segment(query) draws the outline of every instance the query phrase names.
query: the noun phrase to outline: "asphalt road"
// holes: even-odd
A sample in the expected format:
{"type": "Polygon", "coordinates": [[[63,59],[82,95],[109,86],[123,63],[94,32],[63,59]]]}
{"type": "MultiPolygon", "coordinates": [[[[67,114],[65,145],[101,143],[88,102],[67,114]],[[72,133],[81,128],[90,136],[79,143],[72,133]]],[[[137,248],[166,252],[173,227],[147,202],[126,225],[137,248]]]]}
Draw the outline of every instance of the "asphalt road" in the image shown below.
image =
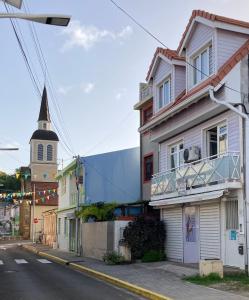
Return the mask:
{"type": "Polygon", "coordinates": [[[79,300],[109,300],[113,299],[118,300],[134,300],[143,299],[124,290],[78,272],[67,267],[44,259],[35,254],[29,252],[16,245],[9,245],[5,246],[1,243],[0,248],[0,299],[3,300],[79,300]]]}

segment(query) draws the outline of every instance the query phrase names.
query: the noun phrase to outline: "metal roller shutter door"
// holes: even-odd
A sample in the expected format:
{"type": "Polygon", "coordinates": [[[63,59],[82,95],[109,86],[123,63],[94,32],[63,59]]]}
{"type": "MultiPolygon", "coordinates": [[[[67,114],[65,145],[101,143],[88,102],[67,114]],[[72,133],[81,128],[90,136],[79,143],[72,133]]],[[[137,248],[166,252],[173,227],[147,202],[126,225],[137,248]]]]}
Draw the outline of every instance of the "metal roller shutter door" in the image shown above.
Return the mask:
{"type": "Polygon", "coordinates": [[[176,261],[183,261],[183,242],[182,221],[182,209],[180,206],[179,208],[175,208],[163,209],[162,212],[162,218],[164,221],[166,225],[166,252],[167,258],[176,261]]]}
{"type": "Polygon", "coordinates": [[[200,208],[200,259],[208,259],[215,258],[220,259],[221,253],[220,255],[221,250],[220,233],[220,206],[217,202],[216,204],[206,205],[201,205],[200,208]]]}

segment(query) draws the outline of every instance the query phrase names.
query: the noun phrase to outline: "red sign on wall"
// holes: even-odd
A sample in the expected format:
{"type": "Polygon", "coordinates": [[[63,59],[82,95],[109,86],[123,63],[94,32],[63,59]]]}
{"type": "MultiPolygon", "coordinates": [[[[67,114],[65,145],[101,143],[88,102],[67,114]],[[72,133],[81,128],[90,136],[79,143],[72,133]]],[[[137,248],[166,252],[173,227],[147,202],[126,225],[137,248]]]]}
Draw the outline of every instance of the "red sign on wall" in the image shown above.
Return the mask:
{"type": "Polygon", "coordinates": [[[34,223],[38,223],[38,218],[34,218],[34,223]]]}

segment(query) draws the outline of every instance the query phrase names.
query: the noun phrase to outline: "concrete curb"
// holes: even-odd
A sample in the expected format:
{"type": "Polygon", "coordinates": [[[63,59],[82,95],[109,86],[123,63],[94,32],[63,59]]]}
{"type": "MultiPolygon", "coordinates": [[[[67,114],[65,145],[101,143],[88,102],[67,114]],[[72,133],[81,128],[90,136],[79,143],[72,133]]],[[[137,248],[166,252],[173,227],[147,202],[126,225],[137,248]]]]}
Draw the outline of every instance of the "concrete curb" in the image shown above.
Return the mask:
{"type": "Polygon", "coordinates": [[[53,255],[40,251],[36,250],[34,246],[28,245],[22,245],[23,248],[39,255],[50,259],[58,263],[67,265],[73,269],[83,272],[94,277],[102,280],[112,284],[119,287],[123,288],[132,292],[135,294],[139,295],[151,300],[173,300],[170,298],[165,296],[130,283],[119,279],[108,275],[104,273],[100,272],[94,270],[63,259],[53,255]]]}

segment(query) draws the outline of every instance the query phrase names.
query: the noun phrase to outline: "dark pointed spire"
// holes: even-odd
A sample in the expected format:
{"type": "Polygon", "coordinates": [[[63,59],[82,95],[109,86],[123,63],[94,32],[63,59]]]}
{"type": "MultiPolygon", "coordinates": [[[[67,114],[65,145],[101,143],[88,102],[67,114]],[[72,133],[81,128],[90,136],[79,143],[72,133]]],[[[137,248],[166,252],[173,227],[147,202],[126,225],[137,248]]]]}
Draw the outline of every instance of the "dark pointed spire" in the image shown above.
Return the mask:
{"type": "Polygon", "coordinates": [[[40,111],[38,121],[46,121],[51,122],[50,117],[49,109],[48,104],[47,93],[45,85],[44,87],[42,97],[40,111]]]}

